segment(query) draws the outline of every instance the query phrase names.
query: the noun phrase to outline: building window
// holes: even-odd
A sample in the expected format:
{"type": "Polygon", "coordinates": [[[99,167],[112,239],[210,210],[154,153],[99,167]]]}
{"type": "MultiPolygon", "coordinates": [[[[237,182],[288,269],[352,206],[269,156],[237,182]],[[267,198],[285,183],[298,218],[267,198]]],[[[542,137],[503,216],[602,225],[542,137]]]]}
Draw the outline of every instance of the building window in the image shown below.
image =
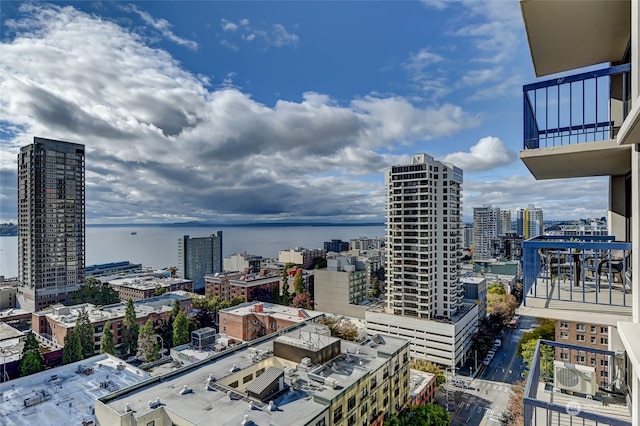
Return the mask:
{"type": "Polygon", "coordinates": [[[343,416],[342,411],[342,405],[341,405],[335,409],[333,419],[334,423],[335,423],[341,420],[343,416]]]}
{"type": "Polygon", "coordinates": [[[590,332],[592,333],[596,333],[596,326],[592,325],[591,327],[590,325],[590,332]]]}
{"type": "Polygon", "coordinates": [[[600,365],[603,366],[607,366],[609,365],[608,360],[604,360],[604,359],[600,361],[600,365]]]}
{"type": "Polygon", "coordinates": [[[348,423],[347,421],[348,426],[351,426],[355,425],[356,419],[356,415],[354,414],[348,418],[348,423]]]}
{"type": "Polygon", "coordinates": [[[560,334],[560,338],[563,339],[568,339],[568,333],[566,332],[561,332],[560,334]]]}
{"type": "Polygon", "coordinates": [[[348,411],[353,410],[351,409],[355,408],[356,403],[356,399],[355,395],[353,396],[351,396],[348,400],[348,411]]]}
{"type": "Polygon", "coordinates": [[[576,324],[576,330],[579,331],[585,331],[585,324],[576,324]]]}
{"type": "Polygon", "coordinates": [[[608,334],[608,327],[604,326],[606,327],[600,327],[600,333],[603,334],[608,334]]]}
{"type": "Polygon", "coordinates": [[[560,328],[565,328],[565,329],[569,327],[567,322],[560,322],[560,328]]]}
{"type": "Polygon", "coordinates": [[[590,342],[593,344],[597,343],[596,342],[596,338],[595,336],[591,336],[590,338],[590,342]]]}
{"type": "Polygon", "coordinates": [[[367,408],[368,408],[367,403],[364,403],[361,407],[360,413],[361,417],[365,417],[366,416],[367,408]]]}
{"type": "Polygon", "coordinates": [[[608,338],[601,338],[600,341],[600,343],[604,345],[608,345],[608,338]]]}
{"type": "Polygon", "coordinates": [[[326,426],[326,422],[324,418],[320,420],[316,423],[316,426],[326,426]]]}
{"type": "Polygon", "coordinates": [[[583,356],[576,356],[576,362],[580,363],[584,363],[585,361],[585,357],[583,356]]]}
{"type": "Polygon", "coordinates": [[[600,372],[600,377],[604,377],[608,378],[608,371],[602,370],[600,372]]]}
{"type": "Polygon", "coordinates": [[[245,384],[253,379],[253,375],[251,374],[248,375],[244,377],[243,378],[243,384],[245,384]]]}
{"type": "Polygon", "coordinates": [[[585,336],[583,335],[577,335],[576,338],[577,341],[581,341],[584,342],[585,340],[585,336]]]}

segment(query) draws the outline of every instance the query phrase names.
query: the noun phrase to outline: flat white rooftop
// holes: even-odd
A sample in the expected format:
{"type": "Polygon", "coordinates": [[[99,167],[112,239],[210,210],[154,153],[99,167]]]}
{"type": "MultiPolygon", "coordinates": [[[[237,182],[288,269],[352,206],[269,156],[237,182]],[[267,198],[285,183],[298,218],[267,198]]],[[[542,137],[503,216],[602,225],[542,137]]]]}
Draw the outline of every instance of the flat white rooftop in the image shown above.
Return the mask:
{"type": "Polygon", "coordinates": [[[4,426],[43,425],[80,425],[86,421],[92,421],[95,425],[94,405],[97,398],[140,382],[150,377],[147,373],[125,363],[118,358],[105,354],[92,357],[79,362],[62,366],[0,384],[0,423],[4,426]],[[91,368],[93,373],[87,374],[77,372],[80,365],[91,368]]]}

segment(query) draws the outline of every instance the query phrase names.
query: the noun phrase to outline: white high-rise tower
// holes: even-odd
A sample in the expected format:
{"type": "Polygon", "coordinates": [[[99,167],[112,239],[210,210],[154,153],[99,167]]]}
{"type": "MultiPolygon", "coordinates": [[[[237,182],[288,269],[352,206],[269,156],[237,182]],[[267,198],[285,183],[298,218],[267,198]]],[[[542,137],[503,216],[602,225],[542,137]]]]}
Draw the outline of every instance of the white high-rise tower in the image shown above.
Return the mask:
{"type": "Polygon", "coordinates": [[[386,260],[387,280],[387,297],[388,307],[394,314],[429,319],[453,316],[462,304],[462,288],[458,278],[462,252],[461,190],[463,179],[463,171],[449,163],[440,162],[425,154],[414,154],[411,164],[394,166],[385,172],[385,182],[387,194],[387,219],[386,232],[388,255],[386,260]]]}

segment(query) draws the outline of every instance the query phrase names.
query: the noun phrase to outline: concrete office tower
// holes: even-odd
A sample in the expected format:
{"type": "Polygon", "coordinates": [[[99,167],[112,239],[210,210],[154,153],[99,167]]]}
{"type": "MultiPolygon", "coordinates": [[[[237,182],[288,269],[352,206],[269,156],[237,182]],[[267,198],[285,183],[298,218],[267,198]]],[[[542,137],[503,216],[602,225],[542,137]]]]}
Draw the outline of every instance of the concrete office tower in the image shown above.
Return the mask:
{"type": "Polygon", "coordinates": [[[388,308],[395,314],[430,319],[437,317],[451,317],[462,304],[461,289],[458,277],[458,269],[462,254],[461,190],[463,178],[463,171],[449,163],[440,162],[425,154],[414,154],[411,164],[394,166],[385,171],[385,182],[387,193],[387,219],[386,232],[388,252],[386,263],[388,308]]]}
{"type": "Polygon", "coordinates": [[[492,249],[491,244],[492,240],[496,239],[500,233],[501,229],[501,212],[499,208],[493,208],[489,206],[478,207],[474,208],[473,219],[474,219],[473,228],[473,260],[487,260],[492,258],[492,249]]]}
{"type": "Polygon", "coordinates": [[[525,239],[533,238],[544,234],[544,229],[543,212],[541,208],[537,208],[533,205],[529,205],[528,208],[523,209],[521,208],[517,210],[517,234],[525,239]]]}
{"type": "Polygon", "coordinates": [[[192,280],[194,291],[199,292],[204,291],[205,285],[204,275],[211,274],[223,271],[223,264],[222,231],[217,231],[206,237],[196,237],[192,238],[186,235],[178,239],[178,268],[177,272],[179,277],[192,280]]]}
{"type": "Polygon", "coordinates": [[[33,311],[58,303],[68,304],[70,295],[84,285],[85,253],[85,150],[84,145],[35,137],[33,144],[22,147],[18,156],[18,266],[19,280],[18,301],[21,308],[33,311]]]}
{"type": "Polygon", "coordinates": [[[511,214],[511,210],[500,210],[500,222],[501,224],[500,235],[505,235],[512,232],[511,214]]]}

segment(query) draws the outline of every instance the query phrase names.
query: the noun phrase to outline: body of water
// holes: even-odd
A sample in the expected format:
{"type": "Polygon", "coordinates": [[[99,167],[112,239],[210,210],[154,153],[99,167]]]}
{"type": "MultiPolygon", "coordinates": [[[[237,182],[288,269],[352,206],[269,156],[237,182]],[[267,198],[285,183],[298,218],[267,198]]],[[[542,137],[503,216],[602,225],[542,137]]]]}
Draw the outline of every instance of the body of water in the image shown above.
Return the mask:
{"type": "MultiPolygon", "coordinates": [[[[177,256],[178,238],[187,235],[194,237],[209,236],[214,231],[223,230],[223,257],[242,252],[277,259],[278,251],[297,247],[314,248],[323,248],[323,242],[338,239],[345,241],[360,237],[383,237],[385,230],[384,225],[374,226],[277,226],[221,227],[217,228],[201,227],[138,227],[134,226],[112,227],[97,227],[87,226],[86,231],[86,265],[123,261],[139,263],[146,267],[162,268],[177,265],[177,256]]],[[[17,237],[0,237],[0,274],[7,278],[18,276],[18,260],[17,237]]]]}

